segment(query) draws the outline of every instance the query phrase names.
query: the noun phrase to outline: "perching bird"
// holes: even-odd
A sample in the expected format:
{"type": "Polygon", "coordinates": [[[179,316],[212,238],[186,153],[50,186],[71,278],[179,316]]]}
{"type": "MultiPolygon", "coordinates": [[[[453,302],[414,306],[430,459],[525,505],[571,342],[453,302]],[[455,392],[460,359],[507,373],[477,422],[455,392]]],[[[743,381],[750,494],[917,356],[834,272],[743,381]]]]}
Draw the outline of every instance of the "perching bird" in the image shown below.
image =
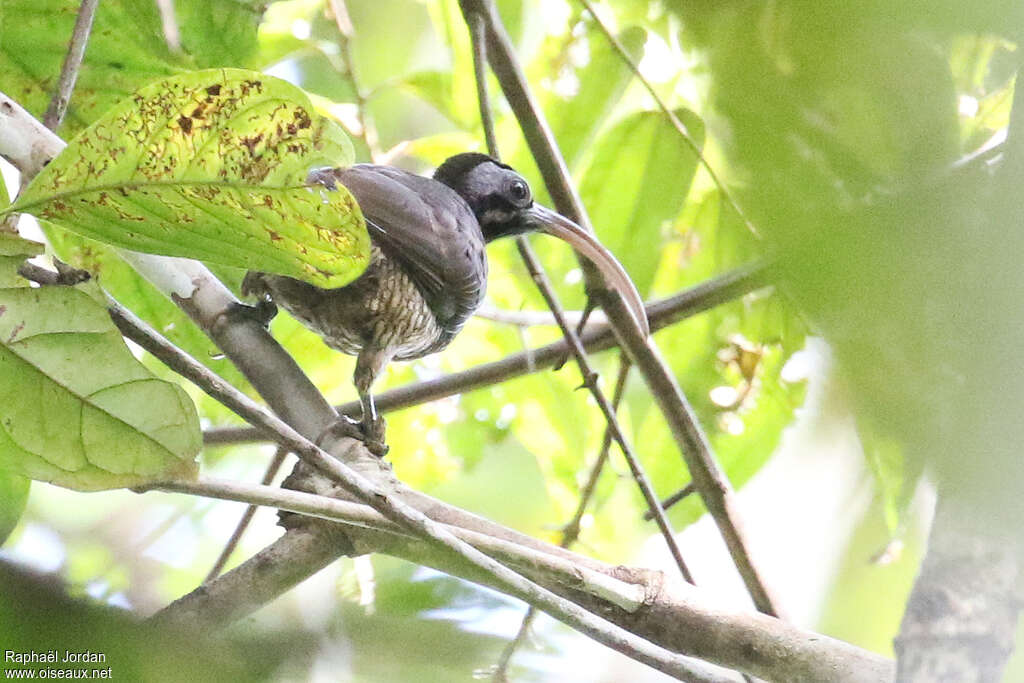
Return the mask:
{"type": "Polygon", "coordinates": [[[362,436],[373,452],[385,454],[383,419],[377,415],[371,392],[373,382],[388,362],[418,358],[444,349],[482,302],[487,278],[486,243],[497,238],[539,230],[565,240],[595,264],[604,275],[609,286],[622,295],[645,335],[649,332],[641,298],[626,273],[610,253],[578,225],[533,202],[529,184],[511,168],[481,153],[465,153],[448,158],[430,179],[392,167],[362,164],[346,168],[314,169],[308,180],[334,190],[338,182],[351,191],[363,213],[371,240],[371,262],[358,279],[341,288],[323,289],[289,277],[249,272],[243,288],[245,293],[269,298],[322,337],[328,346],[357,357],[354,380],[362,408],[362,436]]]}

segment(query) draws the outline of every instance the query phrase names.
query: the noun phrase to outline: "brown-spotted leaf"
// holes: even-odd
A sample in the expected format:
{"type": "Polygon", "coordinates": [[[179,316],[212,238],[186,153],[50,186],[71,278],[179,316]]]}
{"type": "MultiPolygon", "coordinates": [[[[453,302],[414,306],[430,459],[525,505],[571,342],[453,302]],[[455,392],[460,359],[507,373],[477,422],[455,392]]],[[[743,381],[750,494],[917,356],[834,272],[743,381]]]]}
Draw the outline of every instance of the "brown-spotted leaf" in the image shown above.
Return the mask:
{"type": "Polygon", "coordinates": [[[296,277],[324,287],[342,287],[361,273],[369,259],[369,240],[358,204],[343,187],[330,191],[305,185],[305,177],[312,166],[348,164],[353,160],[348,137],[332,122],[317,115],[304,92],[284,81],[238,68],[196,71],[155,82],[118,104],[75,138],[35,179],[11,210],[26,211],[81,235],[132,250],[191,258],[296,277]]]}

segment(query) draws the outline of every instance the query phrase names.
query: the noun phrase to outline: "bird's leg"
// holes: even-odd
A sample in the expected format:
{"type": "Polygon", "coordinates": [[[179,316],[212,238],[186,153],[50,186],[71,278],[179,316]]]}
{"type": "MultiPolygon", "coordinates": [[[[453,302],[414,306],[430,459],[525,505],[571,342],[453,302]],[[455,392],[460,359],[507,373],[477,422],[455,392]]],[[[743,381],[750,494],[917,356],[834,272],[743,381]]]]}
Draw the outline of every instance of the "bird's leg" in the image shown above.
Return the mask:
{"type": "MultiPolygon", "coordinates": [[[[385,441],[386,421],[376,410],[371,390],[372,385],[376,378],[393,356],[393,352],[389,350],[370,348],[365,348],[358,353],[353,380],[358,393],[362,411],[361,419],[357,420],[350,416],[342,414],[334,424],[325,432],[337,436],[345,436],[363,441],[369,451],[379,457],[384,457],[389,449],[385,441]]],[[[321,436],[318,443],[324,438],[321,436]]]]}
{"type": "Polygon", "coordinates": [[[388,447],[385,442],[386,421],[377,412],[371,391],[372,385],[383,369],[393,356],[393,352],[387,349],[381,349],[371,347],[362,349],[358,355],[354,375],[354,383],[359,396],[362,409],[362,427],[367,447],[372,452],[382,457],[387,453],[388,447]]]}

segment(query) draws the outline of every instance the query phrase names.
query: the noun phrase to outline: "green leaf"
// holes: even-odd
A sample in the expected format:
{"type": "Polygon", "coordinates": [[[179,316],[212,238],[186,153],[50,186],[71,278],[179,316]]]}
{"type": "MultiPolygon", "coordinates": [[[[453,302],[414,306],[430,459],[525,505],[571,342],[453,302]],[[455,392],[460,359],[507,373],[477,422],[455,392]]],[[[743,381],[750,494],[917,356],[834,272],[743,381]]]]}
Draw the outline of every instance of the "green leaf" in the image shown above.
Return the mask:
{"type": "Polygon", "coordinates": [[[119,247],[292,276],[325,287],[342,287],[361,273],[369,260],[369,240],[357,203],[343,186],[332,192],[303,185],[310,166],[352,162],[351,144],[337,126],[314,114],[306,94],[282,80],[232,68],[189,73],[153,83],[112,109],[72,141],[66,149],[38,175],[10,210],[29,212],[71,231],[119,247]]]}
{"type": "MultiPolygon", "coordinates": [[[[697,157],[665,116],[661,112],[647,111],[631,115],[602,136],[593,159],[582,180],[580,193],[605,244],[616,255],[630,274],[641,294],[646,293],[653,281],[660,256],[660,236],[663,224],[678,215],[689,192],[697,163],[697,157]]],[[[699,149],[703,145],[704,129],[701,120],[689,110],[677,110],[676,114],[684,124],[699,149]]]]}
{"type": "MultiPolygon", "coordinates": [[[[85,56],[61,132],[68,136],[79,131],[111,107],[145,83],[192,66],[248,66],[256,51],[256,36],[261,7],[255,4],[233,0],[190,0],[174,3],[184,54],[176,54],[168,47],[156,2],[133,0],[121,2],[101,2],[97,9],[85,56]]],[[[5,91],[39,118],[45,111],[53,94],[80,5],[79,0],[0,0],[0,65],[5,91]]]]}
{"type": "Polygon", "coordinates": [[[30,488],[30,480],[11,472],[0,469],[0,546],[4,543],[19,521],[26,505],[30,488]]]}
{"type": "MultiPolygon", "coordinates": [[[[0,280],[0,469],[74,489],[89,490],[136,486],[153,481],[196,477],[195,457],[202,444],[195,407],[181,386],[157,379],[132,356],[99,300],[100,292],[87,293],[84,288],[55,286],[31,288],[24,279],[20,286],[0,280]]],[[[0,257],[0,271],[12,271],[25,255],[0,257]]]]}
{"type": "MultiPolygon", "coordinates": [[[[589,63],[577,73],[580,85],[577,93],[571,99],[558,101],[554,106],[549,106],[551,126],[567,164],[571,169],[575,167],[587,146],[620,100],[633,77],[633,72],[603,36],[595,33],[590,39],[591,57],[589,63]]],[[[631,58],[638,59],[642,54],[647,35],[644,29],[635,26],[626,29],[618,37],[631,58]]]]}
{"type": "Polygon", "coordinates": [[[249,66],[258,49],[257,32],[265,4],[261,2],[249,2],[245,0],[176,0],[174,6],[179,22],[183,50],[193,57],[199,67],[249,66]]]}
{"type": "MultiPolygon", "coordinates": [[[[156,4],[148,2],[101,2],[98,7],[86,54],[67,115],[65,129],[79,130],[116,102],[129,94],[143,82],[173,73],[185,64],[172,55],[166,45],[156,4]]],[[[4,90],[35,115],[41,117],[53,95],[80,4],[77,0],[2,0],[0,30],[0,73],[4,73],[4,90]]]]}
{"type": "MultiPolygon", "coordinates": [[[[232,362],[224,357],[206,334],[175,304],[123,260],[112,247],[74,234],[51,225],[43,224],[48,243],[58,257],[73,266],[87,271],[121,304],[143,319],[177,346],[208,367],[235,387],[253,394],[247,381],[232,362]]],[[[231,411],[206,395],[200,395],[197,400],[202,416],[217,422],[238,418],[231,411]]],[[[147,356],[141,359],[160,376],[170,378],[175,375],[158,361],[147,356]]]]}

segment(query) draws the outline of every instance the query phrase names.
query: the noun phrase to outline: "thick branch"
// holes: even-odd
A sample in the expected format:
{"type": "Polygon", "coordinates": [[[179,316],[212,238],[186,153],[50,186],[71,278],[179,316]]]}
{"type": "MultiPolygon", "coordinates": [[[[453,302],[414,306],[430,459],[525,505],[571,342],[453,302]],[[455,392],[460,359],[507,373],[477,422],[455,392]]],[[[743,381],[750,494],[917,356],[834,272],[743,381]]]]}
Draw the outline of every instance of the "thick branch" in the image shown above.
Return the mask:
{"type": "MultiPolygon", "coordinates": [[[[683,582],[667,580],[661,572],[607,565],[550,546],[538,551],[451,526],[452,533],[523,571],[535,580],[651,640],[679,652],[770,680],[843,681],[873,682],[892,679],[892,661],[822,635],[803,631],[773,617],[721,609],[702,597],[699,590],[683,582]]],[[[252,503],[266,504],[327,519],[345,520],[345,537],[354,544],[353,552],[383,552],[479,583],[494,585],[473,567],[454,563],[365,505],[267,487],[209,480],[196,483],[168,484],[160,488],[252,503]]],[[[195,593],[179,601],[179,609],[201,614],[211,611],[226,623],[245,615],[239,611],[239,598],[254,610],[264,603],[247,599],[244,593],[219,588],[213,593],[195,593]]],[[[316,544],[310,537],[317,537],[325,547],[335,542],[327,526],[304,531],[293,540],[286,536],[267,551],[282,557],[292,547],[306,548],[316,544]]],[[[287,573],[256,575],[247,568],[245,579],[258,582],[257,595],[265,596],[269,585],[287,573]]]]}

